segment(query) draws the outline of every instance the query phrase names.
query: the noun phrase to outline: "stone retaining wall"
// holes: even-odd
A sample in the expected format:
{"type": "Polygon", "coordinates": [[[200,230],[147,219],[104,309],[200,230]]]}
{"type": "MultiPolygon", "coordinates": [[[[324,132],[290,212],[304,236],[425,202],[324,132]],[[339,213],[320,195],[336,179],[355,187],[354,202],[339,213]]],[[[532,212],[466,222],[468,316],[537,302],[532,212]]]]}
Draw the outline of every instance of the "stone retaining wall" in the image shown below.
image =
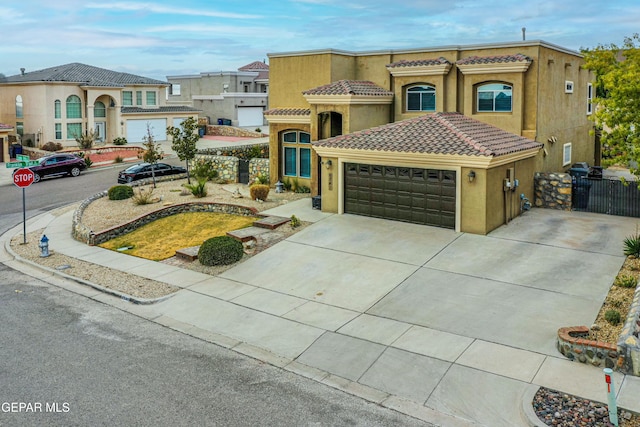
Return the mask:
{"type": "Polygon", "coordinates": [[[620,370],[630,375],[640,376],[640,286],[638,286],[635,291],[631,306],[618,342],[618,350],[623,358],[624,362],[620,370]]]}
{"type": "Polygon", "coordinates": [[[270,170],[269,165],[269,159],[255,158],[249,161],[249,183],[255,182],[258,176],[264,176],[269,177],[270,170]]]}
{"type": "MultiPolygon", "coordinates": [[[[209,135],[227,136],[242,137],[252,137],[256,138],[269,136],[264,134],[244,129],[231,126],[219,125],[206,125],[206,134],[209,135]]],[[[257,125],[256,128],[260,128],[257,125]]]]}
{"type": "Polygon", "coordinates": [[[231,146],[220,148],[209,148],[198,150],[198,154],[207,155],[229,156],[247,160],[254,158],[262,158],[269,159],[269,143],[257,143],[259,144],[231,146]]]}
{"type": "Polygon", "coordinates": [[[239,167],[239,160],[237,157],[229,156],[224,156],[204,154],[196,154],[193,161],[190,165],[192,169],[194,162],[197,163],[199,161],[211,161],[214,167],[219,173],[218,177],[219,179],[228,183],[238,183],[239,167]]]}
{"type": "Polygon", "coordinates": [[[572,204],[572,178],[569,174],[561,173],[544,173],[536,172],[534,180],[534,192],[535,198],[534,205],[538,207],[563,210],[571,210],[572,204]]]}
{"type": "Polygon", "coordinates": [[[585,363],[598,367],[620,370],[624,362],[624,356],[619,353],[617,347],[612,344],[587,339],[590,330],[585,326],[578,326],[576,327],[570,327],[560,328],[558,332],[557,349],[568,359],[585,363]]]}

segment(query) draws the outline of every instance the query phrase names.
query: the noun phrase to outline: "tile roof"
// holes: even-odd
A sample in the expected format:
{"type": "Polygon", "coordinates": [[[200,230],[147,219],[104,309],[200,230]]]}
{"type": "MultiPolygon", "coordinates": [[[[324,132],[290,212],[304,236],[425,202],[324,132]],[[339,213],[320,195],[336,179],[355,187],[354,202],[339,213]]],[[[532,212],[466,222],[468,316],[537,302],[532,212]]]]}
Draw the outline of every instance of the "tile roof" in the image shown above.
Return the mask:
{"type": "Polygon", "coordinates": [[[387,90],[370,81],[340,80],[335,82],[308,90],[303,92],[303,95],[349,95],[372,96],[388,96],[393,95],[393,92],[387,90]]]}
{"type": "Polygon", "coordinates": [[[452,64],[448,60],[443,57],[438,57],[440,58],[430,59],[406,60],[397,61],[387,65],[388,68],[409,67],[424,66],[428,66],[441,65],[452,64]]]}
{"type": "Polygon", "coordinates": [[[532,59],[526,55],[520,54],[514,54],[510,55],[488,56],[485,57],[473,56],[461,59],[455,63],[461,65],[482,64],[498,63],[519,62],[526,62],[531,63],[532,59]]]}
{"type": "Polygon", "coordinates": [[[238,68],[238,71],[254,71],[269,70],[269,65],[264,62],[260,61],[255,61],[242,67],[238,68]]]}
{"type": "Polygon", "coordinates": [[[191,107],[185,106],[161,106],[157,108],[126,107],[121,107],[121,113],[125,114],[138,113],[160,113],[183,112],[199,112],[203,111],[191,107]]]}
{"type": "Polygon", "coordinates": [[[66,82],[75,83],[92,86],[115,87],[122,87],[126,85],[169,85],[166,82],[132,74],[113,71],[80,63],[72,63],[7,77],[3,79],[3,83],[46,82],[66,82]]]}
{"type": "Polygon", "coordinates": [[[313,142],[313,145],[320,147],[414,153],[464,155],[473,156],[498,156],[541,147],[540,143],[508,132],[493,126],[458,113],[434,113],[336,137],[313,142]]]}
{"type": "Polygon", "coordinates": [[[271,109],[264,112],[264,115],[273,115],[294,116],[310,116],[310,109],[292,108],[274,108],[276,109],[271,109]]]}

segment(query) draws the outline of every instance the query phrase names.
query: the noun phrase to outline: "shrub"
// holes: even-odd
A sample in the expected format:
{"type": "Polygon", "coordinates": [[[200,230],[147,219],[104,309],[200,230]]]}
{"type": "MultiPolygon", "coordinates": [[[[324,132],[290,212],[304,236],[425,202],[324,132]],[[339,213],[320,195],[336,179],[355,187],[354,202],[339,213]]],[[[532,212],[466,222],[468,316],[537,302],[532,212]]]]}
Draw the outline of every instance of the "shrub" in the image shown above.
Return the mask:
{"type": "Polygon", "coordinates": [[[242,243],[228,236],[218,236],[206,240],[200,247],[198,254],[198,259],[201,264],[206,266],[227,265],[237,262],[243,257],[243,247],[242,243]]]}
{"type": "Polygon", "coordinates": [[[250,195],[252,199],[253,200],[257,200],[266,201],[270,189],[268,185],[260,184],[255,184],[250,187],[250,195]]]}
{"type": "Polygon", "coordinates": [[[291,191],[292,187],[292,182],[288,179],[290,178],[284,178],[283,183],[284,189],[287,191],[291,191]]]}
{"type": "Polygon", "coordinates": [[[194,196],[198,198],[204,197],[208,195],[206,185],[207,181],[204,179],[198,179],[198,182],[195,184],[183,184],[183,186],[189,190],[192,194],[194,196]]]}
{"type": "Polygon", "coordinates": [[[77,143],[79,148],[84,149],[91,149],[93,146],[97,137],[96,133],[92,128],[90,130],[81,135],[74,137],[77,143]]]}
{"type": "Polygon", "coordinates": [[[117,185],[112,187],[108,191],[108,198],[111,200],[122,200],[130,198],[134,195],[133,189],[127,185],[117,185]]]}
{"type": "Polygon", "coordinates": [[[605,320],[607,320],[610,324],[615,325],[619,324],[621,320],[621,316],[619,312],[616,310],[610,309],[605,312],[605,320]]]}
{"type": "Polygon", "coordinates": [[[262,132],[261,127],[260,129],[259,127],[255,129],[256,134],[257,133],[261,133],[262,132]]]}
{"type": "Polygon", "coordinates": [[[640,234],[636,232],[637,233],[624,239],[624,254],[628,256],[633,255],[631,256],[640,257],[640,234]]]}
{"type": "Polygon", "coordinates": [[[79,154],[78,152],[78,156],[84,159],[85,163],[87,166],[87,168],[90,168],[92,166],[93,162],[87,154],[86,156],[84,152],[80,152],[79,154]]]}
{"type": "Polygon", "coordinates": [[[49,141],[40,148],[43,150],[52,152],[62,150],[62,144],[58,142],[55,142],[49,141]]]}
{"type": "Polygon", "coordinates": [[[628,288],[634,288],[636,287],[638,283],[638,279],[635,277],[631,275],[621,275],[615,278],[614,284],[619,287],[628,288]]]}
{"type": "Polygon", "coordinates": [[[311,191],[311,189],[309,187],[305,186],[300,186],[296,188],[295,193],[310,193],[311,191]]]}
{"type": "Polygon", "coordinates": [[[298,218],[294,215],[292,215],[291,218],[290,224],[292,228],[296,228],[300,226],[301,224],[301,222],[299,218],[298,218]]]}
{"type": "Polygon", "coordinates": [[[218,177],[218,172],[215,166],[213,161],[208,159],[200,159],[192,166],[191,173],[199,182],[202,178],[207,181],[211,181],[218,177]]]}
{"type": "Polygon", "coordinates": [[[140,187],[138,192],[134,192],[133,200],[136,205],[145,205],[149,204],[154,203],[153,196],[153,187],[150,187],[146,192],[144,188],[140,187]]]}
{"type": "Polygon", "coordinates": [[[120,156],[117,156],[114,160],[114,163],[121,163],[125,160],[120,156]]]}
{"type": "Polygon", "coordinates": [[[255,181],[256,183],[261,184],[268,185],[269,183],[269,178],[266,174],[262,173],[260,173],[260,174],[256,176],[255,181]]]}
{"type": "Polygon", "coordinates": [[[113,144],[116,145],[126,145],[128,142],[126,138],[124,137],[117,137],[113,140],[113,144]]]}

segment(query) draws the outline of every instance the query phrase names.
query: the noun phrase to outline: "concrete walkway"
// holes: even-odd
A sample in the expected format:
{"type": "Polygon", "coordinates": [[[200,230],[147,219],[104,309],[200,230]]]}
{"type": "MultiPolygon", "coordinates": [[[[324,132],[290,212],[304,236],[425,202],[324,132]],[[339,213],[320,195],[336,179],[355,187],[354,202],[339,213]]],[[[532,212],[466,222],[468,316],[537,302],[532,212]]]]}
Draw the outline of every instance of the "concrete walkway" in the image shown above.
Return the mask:
{"type": "MultiPolygon", "coordinates": [[[[44,228],[53,251],[179,286],[181,291],[169,298],[151,305],[137,305],[69,280],[16,259],[5,242],[21,230],[21,226],[4,235],[0,262],[59,286],[115,306],[177,330],[213,342],[435,424],[446,426],[517,426],[536,425],[529,402],[540,385],[605,403],[606,389],[601,369],[566,360],[555,348],[555,337],[560,326],[591,325],[623,260],[621,241],[635,231],[636,219],[535,209],[485,237],[431,227],[346,215],[332,215],[312,210],[308,198],[265,212],[274,215],[295,216],[314,224],[216,277],[84,245],[70,239],[71,211],[58,216],[48,213],[30,221],[27,231],[44,228]]],[[[619,406],[640,413],[640,379],[615,373],[619,406]]]]}

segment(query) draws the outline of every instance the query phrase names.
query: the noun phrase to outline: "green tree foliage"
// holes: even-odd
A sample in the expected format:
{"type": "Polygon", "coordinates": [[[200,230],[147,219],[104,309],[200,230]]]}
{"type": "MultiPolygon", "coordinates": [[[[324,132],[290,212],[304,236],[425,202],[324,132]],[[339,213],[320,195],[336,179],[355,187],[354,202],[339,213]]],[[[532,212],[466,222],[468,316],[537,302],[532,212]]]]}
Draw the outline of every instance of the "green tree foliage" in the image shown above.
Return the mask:
{"type": "Polygon", "coordinates": [[[626,37],[622,46],[618,46],[614,44],[600,45],[592,49],[584,49],[585,68],[595,71],[596,77],[596,96],[594,100],[595,108],[592,117],[597,127],[602,133],[601,141],[603,146],[603,165],[608,166],[614,164],[621,164],[630,167],[630,171],[636,175],[640,175],[640,105],[640,37],[637,33],[630,37],[626,37]]]}
{"type": "Polygon", "coordinates": [[[156,143],[150,126],[147,122],[147,135],[143,139],[144,141],[143,145],[144,151],[142,155],[142,159],[152,165],[152,172],[153,188],[156,188],[155,170],[155,166],[158,161],[162,159],[164,154],[159,143],[156,143]]]}
{"type": "Polygon", "coordinates": [[[172,138],[172,150],[176,152],[180,160],[186,162],[187,175],[188,183],[190,184],[189,162],[194,158],[197,152],[196,144],[200,137],[198,133],[198,124],[196,118],[190,117],[181,122],[181,127],[175,127],[171,126],[167,127],[167,132],[172,138]]]}

